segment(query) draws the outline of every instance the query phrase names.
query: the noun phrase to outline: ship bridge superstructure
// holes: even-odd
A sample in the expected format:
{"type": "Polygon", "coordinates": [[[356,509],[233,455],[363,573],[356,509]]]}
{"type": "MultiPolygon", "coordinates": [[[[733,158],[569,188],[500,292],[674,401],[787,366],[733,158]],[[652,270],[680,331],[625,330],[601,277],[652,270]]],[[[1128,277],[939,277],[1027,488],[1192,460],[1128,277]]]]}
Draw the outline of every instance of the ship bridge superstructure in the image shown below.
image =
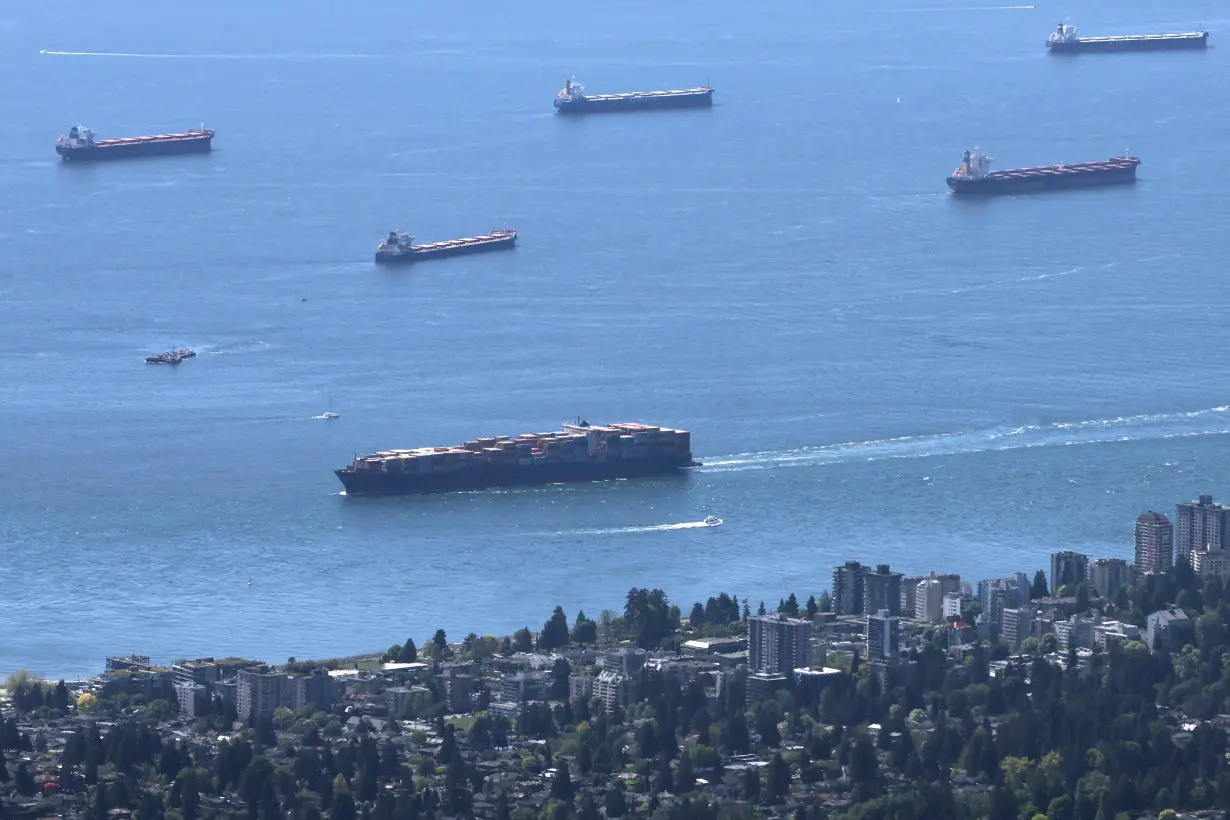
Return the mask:
{"type": "Polygon", "coordinates": [[[990,171],[993,158],[976,151],[966,150],[963,155],[961,164],[953,173],[953,178],[965,180],[979,180],[984,178],[990,171]]]}

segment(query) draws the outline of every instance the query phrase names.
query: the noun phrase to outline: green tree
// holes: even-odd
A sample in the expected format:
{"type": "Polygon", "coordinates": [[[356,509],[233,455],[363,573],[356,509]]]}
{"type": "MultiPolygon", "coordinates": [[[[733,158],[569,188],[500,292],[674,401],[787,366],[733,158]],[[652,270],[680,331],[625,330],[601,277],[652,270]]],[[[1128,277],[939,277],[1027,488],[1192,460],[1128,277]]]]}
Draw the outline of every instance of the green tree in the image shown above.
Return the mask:
{"type": "Polygon", "coordinates": [[[136,814],[138,820],[162,820],[165,816],[163,809],[163,803],[159,796],[151,791],[147,790],[142,792],[136,814]]]}
{"type": "Polygon", "coordinates": [[[822,591],[818,604],[818,611],[827,613],[832,611],[832,600],[828,591],[822,591]]]}
{"type": "Polygon", "coordinates": [[[814,595],[810,595],[806,603],[806,613],[808,619],[813,619],[819,610],[819,606],[814,595]]]}
{"type": "Polygon", "coordinates": [[[685,754],[680,757],[678,768],[675,774],[675,793],[680,794],[684,794],[690,792],[695,788],[696,782],[694,768],[690,756],[685,754]]]}
{"type": "Polygon", "coordinates": [[[1042,569],[1038,569],[1035,574],[1030,589],[1030,596],[1031,600],[1035,599],[1046,598],[1049,594],[1046,575],[1042,569]]]}
{"type": "Polygon", "coordinates": [[[551,671],[550,697],[556,700],[568,701],[570,690],[571,666],[565,658],[559,657],[553,663],[551,671]]]}
{"type": "Polygon", "coordinates": [[[988,820],[1016,820],[1019,812],[1018,802],[1012,790],[1004,782],[999,782],[992,789],[990,794],[988,820]]]}
{"type": "Polygon", "coordinates": [[[658,752],[659,748],[657,740],[654,722],[646,719],[637,729],[635,737],[639,758],[643,760],[652,759],[658,752]]]}
{"type": "Polygon", "coordinates": [[[601,816],[596,805],[591,797],[587,794],[581,799],[578,815],[578,820],[601,820],[601,816]]]}
{"type": "Polygon", "coordinates": [[[694,603],[688,619],[690,626],[694,629],[698,628],[704,624],[705,620],[705,610],[703,605],[698,601],[694,603]]]}
{"type": "Polygon", "coordinates": [[[624,612],[624,623],[631,631],[638,646],[647,649],[658,648],[677,626],[678,608],[671,606],[664,592],[660,589],[632,588],[627,595],[624,612]]]}
{"type": "Polygon", "coordinates": [[[254,818],[258,815],[260,801],[267,783],[271,781],[274,771],[272,764],[262,753],[253,756],[244,770],[239,782],[239,793],[242,800],[247,804],[250,818],[254,818]]]}
{"type": "Polygon", "coordinates": [[[550,794],[551,798],[567,805],[571,804],[574,792],[569,767],[567,761],[560,761],[557,766],[555,776],[551,779],[550,794]]]}
{"type": "Polygon", "coordinates": [[[1074,804],[1072,798],[1067,795],[1061,795],[1050,802],[1047,812],[1047,820],[1073,820],[1074,804]]]}
{"type": "Polygon", "coordinates": [[[449,648],[445,630],[439,628],[435,633],[432,639],[432,643],[435,649],[436,658],[442,658],[447,656],[446,654],[449,648]]]}
{"type": "Polygon", "coordinates": [[[674,793],[675,789],[674,780],[671,765],[671,758],[664,752],[657,757],[657,771],[654,783],[654,792],[659,793],[663,792],[670,793],[674,793]]]}
{"type": "Polygon", "coordinates": [[[759,801],[761,786],[759,774],[757,770],[749,767],[744,773],[742,793],[744,799],[750,802],[754,803],[759,801]]]}
{"type": "Polygon", "coordinates": [[[562,607],[556,606],[550,618],[545,622],[538,639],[538,649],[543,650],[550,650],[559,648],[567,645],[570,637],[567,619],[562,607]]]}
{"type": "Polygon", "coordinates": [[[604,807],[606,816],[610,818],[618,818],[624,816],[627,811],[627,805],[623,790],[619,788],[607,790],[604,796],[604,807]]]}
{"type": "Polygon", "coordinates": [[[463,759],[459,751],[455,747],[446,771],[444,786],[447,813],[451,816],[468,815],[470,810],[470,792],[466,787],[467,775],[463,759]]]}
{"type": "Polygon", "coordinates": [[[1076,600],[1076,608],[1079,613],[1083,613],[1089,610],[1090,606],[1090,591],[1088,583],[1082,582],[1077,585],[1076,600]]]}
{"type": "Polygon", "coordinates": [[[572,641],[578,645],[594,644],[597,640],[597,624],[586,617],[584,611],[580,611],[574,623],[572,634],[572,641]]]}
{"type": "Polygon", "coordinates": [[[775,751],[767,770],[767,780],[766,805],[773,806],[782,804],[789,793],[791,777],[789,766],[785,762],[780,753],[775,751]]]}
{"type": "Polygon", "coordinates": [[[524,627],[515,632],[513,638],[513,651],[523,653],[533,652],[533,637],[528,627],[524,627]]]}
{"type": "Polygon", "coordinates": [[[417,649],[413,638],[407,638],[406,642],[402,645],[395,661],[402,663],[412,663],[417,662],[417,649]]]}
{"type": "Polygon", "coordinates": [[[183,820],[195,820],[198,815],[200,803],[200,794],[197,774],[194,767],[188,766],[182,772],[180,776],[181,784],[180,790],[181,800],[180,812],[183,820]]]}
{"type": "Polygon", "coordinates": [[[26,763],[23,761],[18,764],[14,778],[14,786],[18,794],[25,796],[34,796],[37,792],[37,785],[33,777],[29,772],[26,763]]]}
{"type": "Polygon", "coordinates": [[[330,820],[357,820],[357,812],[354,800],[343,775],[339,773],[333,781],[333,789],[332,808],[330,812],[330,820]]]}

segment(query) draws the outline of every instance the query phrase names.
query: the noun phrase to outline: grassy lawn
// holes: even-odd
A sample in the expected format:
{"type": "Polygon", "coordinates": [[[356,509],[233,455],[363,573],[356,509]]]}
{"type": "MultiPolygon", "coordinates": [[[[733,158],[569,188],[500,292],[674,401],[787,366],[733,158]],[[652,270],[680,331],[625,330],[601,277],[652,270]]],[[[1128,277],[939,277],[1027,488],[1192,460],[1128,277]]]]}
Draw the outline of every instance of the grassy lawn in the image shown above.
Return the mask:
{"type": "Polygon", "coordinates": [[[475,716],[469,715],[464,715],[447,718],[446,721],[454,726],[457,731],[469,731],[472,727],[475,721],[475,716]]]}

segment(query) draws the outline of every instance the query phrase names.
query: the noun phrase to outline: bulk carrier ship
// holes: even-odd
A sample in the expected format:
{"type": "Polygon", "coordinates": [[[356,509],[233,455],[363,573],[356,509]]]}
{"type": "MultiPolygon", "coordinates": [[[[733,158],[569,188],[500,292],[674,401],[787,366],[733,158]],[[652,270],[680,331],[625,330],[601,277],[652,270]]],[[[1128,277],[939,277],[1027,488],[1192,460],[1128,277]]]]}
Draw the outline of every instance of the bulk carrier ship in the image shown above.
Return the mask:
{"type": "Polygon", "coordinates": [[[59,138],[56,144],[56,151],[64,161],[96,161],[166,155],[209,152],[215,131],[206,129],[193,130],[182,133],[98,140],[91,129],[83,126],[73,126],[67,135],[59,138]]]}
{"type": "Polygon", "coordinates": [[[948,188],[955,194],[1007,194],[1033,190],[1082,187],[1133,183],[1136,179],[1136,172],[1141,160],[1135,157],[1119,157],[1104,161],[1031,167],[990,172],[991,157],[966,150],[963,155],[962,163],[947,179],[948,188]]]}
{"type": "Polygon", "coordinates": [[[554,107],[561,113],[595,113],[642,110],[702,107],[712,107],[713,87],[702,86],[689,89],[623,93],[603,95],[585,95],[584,86],[570,78],[554,98],[554,107]]]}
{"type": "Polygon", "coordinates": [[[348,495],[403,495],[675,474],[699,464],[691,457],[690,432],[636,423],[623,423],[600,426],[579,420],[576,424],[565,424],[562,431],[474,439],[459,446],[385,451],[357,458],[349,466],[335,471],[348,495]]]}
{"type": "Polygon", "coordinates": [[[516,230],[498,230],[487,234],[471,237],[414,245],[414,237],[398,231],[391,231],[385,239],[379,244],[375,253],[375,262],[380,263],[403,263],[432,258],[461,255],[515,247],[517,236],[516,230]]]}
{"type": "Polygon", "coordinates": [[[1086,37],[1078,37],[1076,27],[1061,23],[1047,40],[1047,48],[1052,53],[1067,54],[1091,52],[1170,50],[1203,49],[1207,47],[1208,32],[1203,30],[1174,33],[1086,37]]]}

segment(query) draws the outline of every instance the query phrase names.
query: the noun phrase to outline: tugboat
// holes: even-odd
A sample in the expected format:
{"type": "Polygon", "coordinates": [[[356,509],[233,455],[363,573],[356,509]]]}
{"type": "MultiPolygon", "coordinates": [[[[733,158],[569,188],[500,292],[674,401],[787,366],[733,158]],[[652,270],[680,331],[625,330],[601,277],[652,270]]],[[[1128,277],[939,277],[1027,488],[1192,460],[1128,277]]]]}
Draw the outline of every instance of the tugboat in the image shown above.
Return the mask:
{"type": "Polygon", "coordinates": [[[182,363],[185,359],[197,356],[194,350],[186,348],[181,348],[158,354],[145,357],[146,363],[176,365],[182,363]]]}

